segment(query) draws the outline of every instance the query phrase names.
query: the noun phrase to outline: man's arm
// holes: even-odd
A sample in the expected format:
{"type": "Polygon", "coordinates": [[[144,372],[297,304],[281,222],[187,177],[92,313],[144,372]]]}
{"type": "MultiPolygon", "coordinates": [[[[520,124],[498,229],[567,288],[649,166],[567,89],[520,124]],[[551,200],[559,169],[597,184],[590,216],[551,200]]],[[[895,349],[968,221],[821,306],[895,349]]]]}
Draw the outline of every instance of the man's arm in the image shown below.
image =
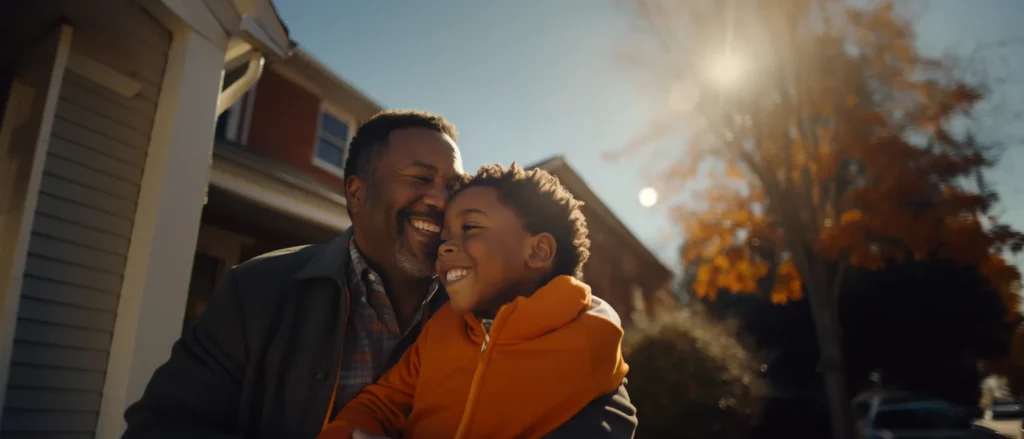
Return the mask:
{"type": "Polygon", "coordinates": [[[241,383],[248,356],[244,334],[245,323],[235,277],[235,270],[231,270],[227,278],[217,288],[200,318],[175,344],[169,360],[156,370],[141,399],[125,412],[127,427],[122,439],[178,439],[183,438],[226,439],[239,437],[237,421],[241,395],[241,383]]]}
{"type": "Polygon", "coordinates": [[[637,426],[636,409],[630,402],[625,386],[627,380],[623,380],[623,384],[615,391],[597,398],[585,407],[564,424],[546,436],[547,439],[562,439],[583,438],[606,439],[632,439],[637,426]]]}

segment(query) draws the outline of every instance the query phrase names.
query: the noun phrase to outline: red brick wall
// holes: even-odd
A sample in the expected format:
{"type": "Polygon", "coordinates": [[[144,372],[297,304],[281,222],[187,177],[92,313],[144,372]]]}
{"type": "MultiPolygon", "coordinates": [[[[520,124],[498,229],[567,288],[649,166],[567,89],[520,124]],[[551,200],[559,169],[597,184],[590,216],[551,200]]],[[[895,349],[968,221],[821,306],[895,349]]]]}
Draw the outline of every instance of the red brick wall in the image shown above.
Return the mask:
{"type": "Polygon", "coordinates": [[[315,177],[327,184],[339,188],[343,188],[343,179],[312,164],[312,160],[320,113],[320,98],[270,69],[266,69],[262,75],[257,87],[248,139],[248,147],[290,166],[301,172],[315,177]]]}

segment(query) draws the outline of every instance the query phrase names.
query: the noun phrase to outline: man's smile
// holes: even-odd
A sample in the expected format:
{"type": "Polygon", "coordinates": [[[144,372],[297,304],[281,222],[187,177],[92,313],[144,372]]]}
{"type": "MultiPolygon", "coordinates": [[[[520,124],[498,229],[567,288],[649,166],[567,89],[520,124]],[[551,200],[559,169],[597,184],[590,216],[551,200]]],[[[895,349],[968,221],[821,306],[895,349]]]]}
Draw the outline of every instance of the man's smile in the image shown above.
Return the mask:
{"type": "Polygon", "coordinates": [[[429,243],[436,242],[439,240],[441,228],[440,222],[431,218],[419,216],[412,216],[406,221],[410,237],[417,241],[429,243]]]}
{"type": "Polygon", "coordinates": [[[425,234],[434,235],[439,234],[441,230],[440,225],[432,219],[428,219],[417,217],[411,217],[409,222],[416,230],[425,234]]]}

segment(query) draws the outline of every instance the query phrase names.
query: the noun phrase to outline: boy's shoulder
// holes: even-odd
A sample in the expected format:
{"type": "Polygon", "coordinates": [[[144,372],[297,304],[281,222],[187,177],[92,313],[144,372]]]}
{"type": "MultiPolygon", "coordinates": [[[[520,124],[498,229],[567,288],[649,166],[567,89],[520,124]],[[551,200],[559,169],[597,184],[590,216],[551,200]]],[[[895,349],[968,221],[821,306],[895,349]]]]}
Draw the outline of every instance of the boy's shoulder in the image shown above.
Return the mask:
{"type": "Polygon", "coordinates": [[[590,303],[585,311],[581,316],[581,318],[592,319],[601,319],[621,328],[622,324],[620,317],[613,307],[605,301],[599,297],[592,295],[590,299],[590,303]]]}
{"type": "Polygon", "coordinates": [[[577,320],[587,334],[592,346],[614,346],[617,350],[623,336],[621,319],[615,310],[605,301],[596,296],[591,296],[590,303],[585,311],[581,314],[577,320]]]}

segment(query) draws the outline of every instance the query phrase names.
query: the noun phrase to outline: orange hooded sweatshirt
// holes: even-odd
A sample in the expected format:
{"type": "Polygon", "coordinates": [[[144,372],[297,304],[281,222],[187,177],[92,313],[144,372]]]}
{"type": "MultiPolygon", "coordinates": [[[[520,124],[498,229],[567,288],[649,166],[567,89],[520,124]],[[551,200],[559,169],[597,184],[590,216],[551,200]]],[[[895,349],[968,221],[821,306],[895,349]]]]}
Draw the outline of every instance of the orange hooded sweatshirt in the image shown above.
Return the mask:
{"type": "Polygon", "coordinates": [[[563,424],[595,398],[613,391],[620,385],[628,369],[622,358],[620,346],[623,332],[608,304],[591,298],[590,287],[571,276],[559,276],[529,297],[520,297],[502,307],[487,332],[483,323],[471,315],[457,315],[449,304],[438,311],[397,364],[353,399],[320,434],[319,439],[348,439],[356,428],[372,434],[395,437],[401,432],[403,439],[432,438],[534,438],[543,436],[563,424]]]}

